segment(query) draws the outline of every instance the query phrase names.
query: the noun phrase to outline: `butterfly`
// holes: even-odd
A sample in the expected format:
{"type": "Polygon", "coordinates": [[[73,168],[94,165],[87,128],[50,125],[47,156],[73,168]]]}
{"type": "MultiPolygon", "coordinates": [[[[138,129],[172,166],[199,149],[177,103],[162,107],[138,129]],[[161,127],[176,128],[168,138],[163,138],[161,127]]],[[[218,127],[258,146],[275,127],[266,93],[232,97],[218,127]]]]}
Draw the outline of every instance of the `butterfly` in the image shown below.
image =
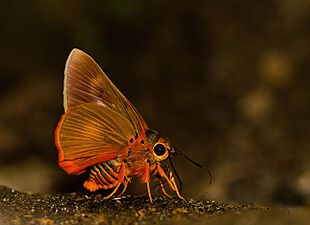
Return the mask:
{"type": "Polygon", "coordinates": [[[69,174],[77,175],[88,172],[88,178],[84,183],[84,187],[92,192],[101,189],[112,189],[111,193],[104,199],[108,199],[115,195],[121,186],[123,187],[119,195],[123,195],[128,185],[133,178],[139,178],[141,182],[146,184],[148,195],[151,203],[153,201],[150,188],[151,176],[158,181],[164,195],[171,198],[164,188],[163,181],[166,181],[179,198],[184,200],[175,181],[174,174],[168,166],[167,161],[177,152],[168,139],[149,127],[138,111],[132,104],[117,88],[110,80],[100,67],[89,55],[78,49],[73,49],[66,62],[64,74],[64,108],[65,112],[58,123],[55,133],[55,144],[58,150],[58,165],[69,174]]]}

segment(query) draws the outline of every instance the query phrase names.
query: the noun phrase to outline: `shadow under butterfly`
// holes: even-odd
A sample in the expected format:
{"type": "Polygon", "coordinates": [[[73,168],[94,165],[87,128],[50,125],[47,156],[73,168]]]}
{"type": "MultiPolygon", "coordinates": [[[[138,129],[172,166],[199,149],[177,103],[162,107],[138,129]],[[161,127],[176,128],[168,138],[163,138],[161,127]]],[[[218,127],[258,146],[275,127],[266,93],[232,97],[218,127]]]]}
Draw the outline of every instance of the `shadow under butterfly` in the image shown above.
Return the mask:
{"type": "MultiPolygon", "coordinates": [[[[164,195],[171,198],[164,188],[164,182],[166,181],[179,198],[185,200],[180,192],[174,176],[179,180],[180,186],[182,183],[171,161],[171,156],[178,153],[184,156],[180,151],[173,147],[168,139],[157,132],[150,129],[138,111],[110,80],[99,66],[89,55],[78,49],[73,49],[68,57],[65,68],[64,89],[64,106],[65,112],[62,116],[55,131],[55,143],[58,150],[59,166],[69,174],[77,175],[88,171],[89,177],[84,183],[84,187],[90,191],[95,191],[99,189],[114,189],[105,199],[111,198],[123,184],[123,188],[118,196],[122,195],[125,191],[132,178],[138,177],[142,183],[146,183],[148,195],[151,203],[152,199],[150,187],[150,181],[151,175],[158,181],[164,195]]],[[[185,156],[196,165],[201,166],[185,156]]]]}

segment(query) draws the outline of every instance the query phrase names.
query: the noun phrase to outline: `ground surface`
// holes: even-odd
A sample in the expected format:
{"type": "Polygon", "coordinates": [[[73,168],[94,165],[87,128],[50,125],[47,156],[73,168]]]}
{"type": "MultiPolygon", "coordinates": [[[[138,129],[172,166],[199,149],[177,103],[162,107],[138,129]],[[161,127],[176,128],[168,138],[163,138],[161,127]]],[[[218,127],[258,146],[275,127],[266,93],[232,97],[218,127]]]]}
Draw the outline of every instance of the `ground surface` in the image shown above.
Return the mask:
{"type": "Polygon", "coordinates": [[[102,200],[102,195],[86,195],[75,193],[66,194],[34,195],[24,193],[5,187],[0,186],[0,224],[13,224],[17,225],[22,224],[40,224],[44,225],[59,224],[257,224],[266,223],[271,224],[281,221],[281,224],[307,224],[307,218],[310,213],[310,209],[272,210],[262,206],[252,205],[235,205],[224,203],[219,203],[212,201],[201,201],[189,200],[186,202],[176,199],[169,200],[161,197],[154,198],[154,203],[149,205],[149,200],[145,197],[132,197],[128,196],[107,200],[102,200]]]}

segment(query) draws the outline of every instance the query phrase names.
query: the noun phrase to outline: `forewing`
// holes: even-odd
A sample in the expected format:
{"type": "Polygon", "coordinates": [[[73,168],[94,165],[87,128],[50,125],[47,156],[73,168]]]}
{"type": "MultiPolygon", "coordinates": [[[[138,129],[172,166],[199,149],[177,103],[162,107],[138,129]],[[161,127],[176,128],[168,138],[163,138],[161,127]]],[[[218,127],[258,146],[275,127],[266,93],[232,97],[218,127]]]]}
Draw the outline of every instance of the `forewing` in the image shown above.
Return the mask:
{"type": "Polygon", "coordinates": [[[84,172],[86,168],[95,164],[113,159],[125,153],[128,147],[128,140],[136,135],[134,128],[128,120],[121,114],[105,106],[91,103],[85,103],[69,109],[67,111],[62,117],[55,131],[55,142],[59,152],[59,164],[68,174],[78,174],[84,172]]]}
{"type": "Polygon", "coordinates": [[[144,131],[148,130],[148,126],[140,114],[130,102],[116,87],[109,79],[99,66],[89,55],[78,49],[73,49],[68,58],[65,69],[64,92],[64,107],[66,112],[71,107],[84,103],[94,103],[103,105],[119,113],[128,119],[134,128],[137,134],[144,135],[144,131]]]}

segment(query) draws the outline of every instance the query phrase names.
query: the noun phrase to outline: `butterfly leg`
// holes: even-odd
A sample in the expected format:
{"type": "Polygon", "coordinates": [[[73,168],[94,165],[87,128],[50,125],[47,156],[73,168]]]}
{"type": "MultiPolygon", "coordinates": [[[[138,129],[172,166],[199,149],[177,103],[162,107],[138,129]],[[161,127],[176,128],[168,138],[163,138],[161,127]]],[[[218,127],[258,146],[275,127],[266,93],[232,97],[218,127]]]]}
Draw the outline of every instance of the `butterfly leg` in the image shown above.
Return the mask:
{"type": "Polygon", "coordinates": [[[148,194],[150,201],[150,203],[153,203],[153,199],[151,193],[150,186],[150,182],[147,182],[147,188],[148,194]]]}
{"type": "Polygon", "coordinates": [[[160,176],[166,179],[166,180],[172,189],[174,192],[175,190],[175,188],[173,184],[169,178],[168,178],[166,174],[162,168],[158,163],[157,166],[157,171],[160,176]]]}
{"type": "Polygon", "coordinates": [[[175,191],[178,197],[183,200],[186,201],[184,197],[182,196],[181,195],[178,189],[178,186],[177,186],[173,176],[171,171],[169,175],[170,177],[169,179],[166,174],[162,168],[159,164],[157,164],[157,168],[158,174],[166,179],[173,191],[175,191]]]}
{"type": "Polygon", "coordinates": [[[160,185],[163,193],[166,197],[171,198],[173,197],[167,193],[165,189],[162,181],[160,179],[159,183],[160,181],[160,185]]]}
{"type": "Polygon", "coordinates": [[[121,184],[122,183],[118,183],[117,185],[111,193],[107,196],[102,199],[108,199],[112,197],[116,192],[121,184]]]}
{"type": "Polygon", "coordinates": [[[126,164],[124,162],[121,166],[118,176],[118,179],[117,184],[112,192],[107,196],[102,199],[108,199],[112,197],[116,192],[119,188],[122,183],[126,183],[124,182],[125,176],[125,168],[126,164]]]}
{"type": "Polygon", "coordinates": [[[128,186],[129,181],[130,183],[130,178],[125,177],[125,179],[123,183],[124,185],[123,189],[121,193],[117,195],[118,197],[123,195],[125,192],[128,186]]]}
{"type": "Polygon", "coordinates": [[[147,187],[147,190],[150,201],[150,203],[153,203],[153,199],[151,194],[150,185],[150,166],[148,161],[145,163],[143,175],[141,179],[142,183],[146,183],[147,187]]]}
{"type": "Polygon", "coordinates": [[[169,173],[170,179],[175,188],[175,191],[178,197],[183,200],[186,201],[186,199],[182,196],[181,195],[179,192],[177,185],[173,176],[172,172],[169,173]]]}

